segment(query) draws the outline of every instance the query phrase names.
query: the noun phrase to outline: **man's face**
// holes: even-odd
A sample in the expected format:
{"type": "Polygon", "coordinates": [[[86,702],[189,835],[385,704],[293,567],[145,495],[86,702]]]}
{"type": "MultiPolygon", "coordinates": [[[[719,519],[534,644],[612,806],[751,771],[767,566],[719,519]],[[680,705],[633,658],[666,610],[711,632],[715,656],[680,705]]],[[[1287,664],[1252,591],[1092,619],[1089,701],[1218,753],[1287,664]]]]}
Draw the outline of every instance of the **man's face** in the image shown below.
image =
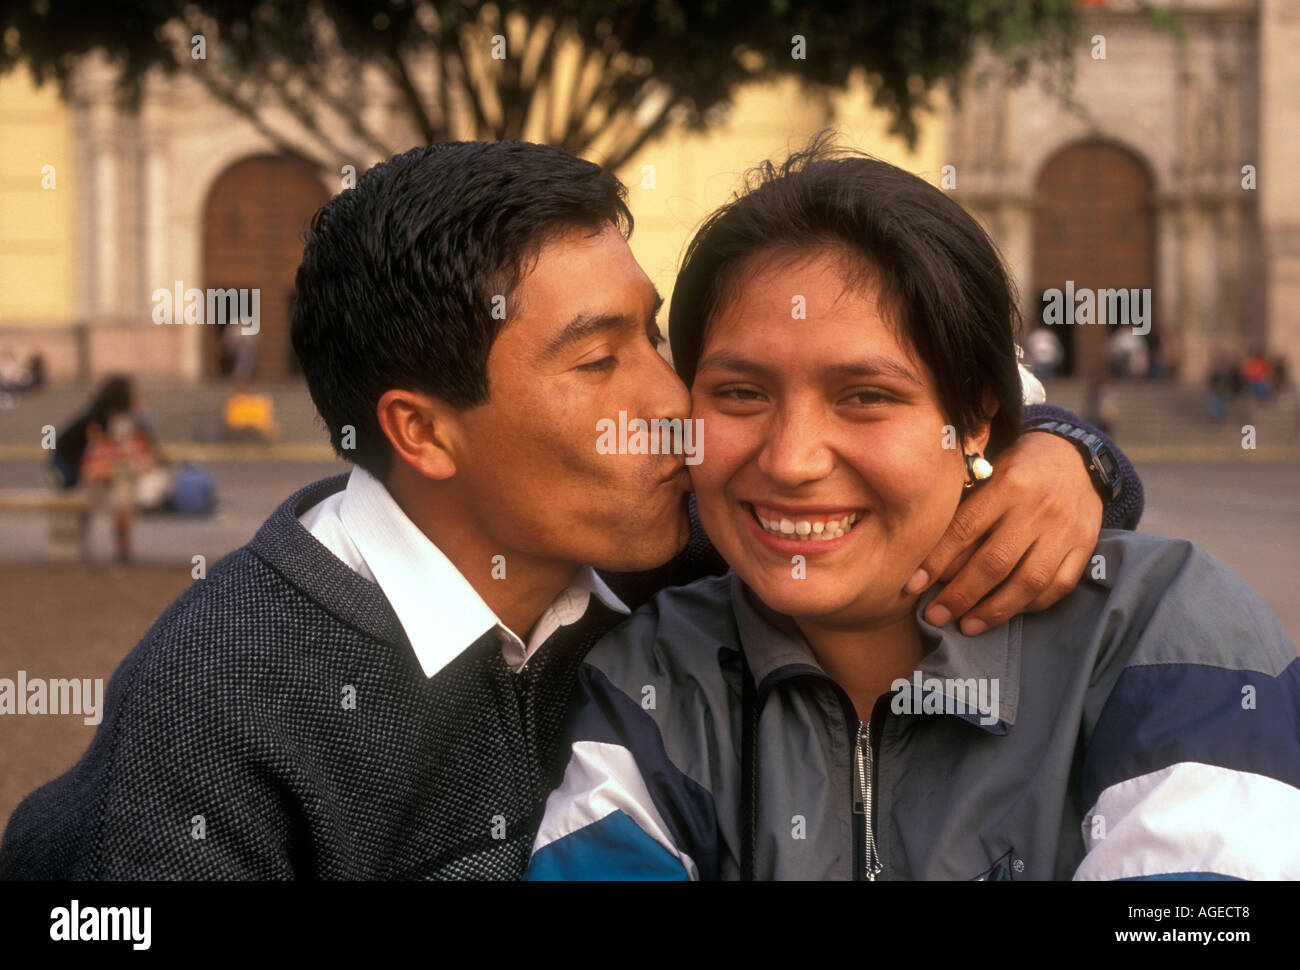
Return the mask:
{"type": "Polygon", "coordinates": [[[607,224],[603,231],[575,230],[547,242],[514,292],[509,318],[491,349],[488,362],[489,402],[460,414],[464,440],[473,444],[458,462],[455,477],[482,534],[509,559],[511,552],[541,562],[587,563],[615,571],[645,570],[663,564],[684,547],[689,531],[685,500],[689,485],[682,454],[603,454],[597,449],[600,421],[639,418],[687,419],[690,394],[655,348],[661,340],[655,318],[662,300],[617,229],[607,224]]]}

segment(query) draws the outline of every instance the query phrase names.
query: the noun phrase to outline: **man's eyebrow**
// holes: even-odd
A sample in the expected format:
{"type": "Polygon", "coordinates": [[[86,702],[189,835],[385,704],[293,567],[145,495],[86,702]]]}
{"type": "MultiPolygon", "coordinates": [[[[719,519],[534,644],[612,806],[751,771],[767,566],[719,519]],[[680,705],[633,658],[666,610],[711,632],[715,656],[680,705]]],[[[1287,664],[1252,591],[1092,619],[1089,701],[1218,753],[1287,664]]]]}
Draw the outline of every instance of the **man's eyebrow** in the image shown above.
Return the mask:
{"type": "MultiPolygon", "coordinates": [[[[923,383],[907,366],[893,358],[875,355],[854,361],[829,365],[819,370],[821,376],[830,380],[844,380],[866,377],[895,377],[919,385],[923,383]]],[[[771,367],[730,352],[721,351],[705,357],[698,366],[697,373],[710,367],[760,377],[770,377],[779,373],[779,368],[771,367]]]]}
{"type": "MultiPolygon", "coordinates": [[[[579,313],[554,337],[546,344],[541,353],[542,360],[552,360],[562,354],[566,348],[602,331],[632,329],[640,325],[634,318],[621,314],[599,314],[579,313]]],[[[656,289],[654,303],[648,323],[653,324],[664,301],[656,289]]]]}
{"type": "Polygon", "coordinates": [[[566,348],[587,338],[603,331],[627,329],[634,325],[634,320],[624,315],[594,314],[580,313],[546,344],[541,353],[541,360],[552,360],[562,354],[566,348]]]}

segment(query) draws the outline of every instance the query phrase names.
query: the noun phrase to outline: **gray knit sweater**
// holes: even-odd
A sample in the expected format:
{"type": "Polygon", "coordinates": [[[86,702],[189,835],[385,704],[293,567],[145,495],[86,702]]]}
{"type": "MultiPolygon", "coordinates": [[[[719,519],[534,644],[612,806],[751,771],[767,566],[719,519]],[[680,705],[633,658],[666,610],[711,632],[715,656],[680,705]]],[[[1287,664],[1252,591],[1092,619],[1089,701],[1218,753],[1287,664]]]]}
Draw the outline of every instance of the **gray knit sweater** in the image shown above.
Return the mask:
{"type": "Polygon", "coordinates": [[[168,608],[118,669],[108,687],[104,720],[85,755],[72,770],[26,798],[13,815],[0,848],[0,877],[58,879],[515,878],[525,866],[546,793],[557,781],[544,766],[556,745],[577,663],[593,641],[619,617],[593,598],[586,618],[545,646],[519,676],[504,665],[496,638],[486,635],[431,679],[424,676],[402,628],[381,590],[339,561],[303,529],[296,516],[345,484],[345,475],[297,491],[271,516],[249,544],[224,558],[168,608]]]}

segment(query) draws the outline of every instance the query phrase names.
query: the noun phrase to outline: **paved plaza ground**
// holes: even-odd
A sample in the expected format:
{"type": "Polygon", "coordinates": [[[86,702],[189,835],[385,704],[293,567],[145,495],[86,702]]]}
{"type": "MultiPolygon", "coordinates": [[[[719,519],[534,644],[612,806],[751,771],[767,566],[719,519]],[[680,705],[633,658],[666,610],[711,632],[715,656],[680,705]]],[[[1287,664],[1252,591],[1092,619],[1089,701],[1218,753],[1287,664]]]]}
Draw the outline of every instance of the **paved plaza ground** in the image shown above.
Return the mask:
{"type": "MultiPolygon", "coordinates": [[[[0,677],[15,678],[20,669],[35,678],[107,678],[163,609],[190,584],[191,556],[202,553],[210,564],[245,541],[280,500],[300,485],[347,469],[341,463],[326,461],[234,461],[207,463],[219,482],[220,511],[210,519],[142,518],[137,529],[138,563],[125,567],[110,565],[111,537],[107,517],[100,515],[93,527],[91,564],[44,563],[45,522],[40,518],[6,514],[0,521],[0,677]]],[[[1148,493],[1142,532],[1190,538],[1243,574],[1280,618],[1293,641],[1300,644],[1300,599],[1295,590],[1300,568],[1300,462],[1239,459],[1211,462],[1143,460],[1139,453],[1137,462],[1148,493]]],[[[23,795],[75,763],[96,730],[77,715],[20,716],[0,716],[0,828],[23,795]]],[[[41,465],[28,461],[0,461],[0,487],[31,486],[41,482],[41,465]]]]}

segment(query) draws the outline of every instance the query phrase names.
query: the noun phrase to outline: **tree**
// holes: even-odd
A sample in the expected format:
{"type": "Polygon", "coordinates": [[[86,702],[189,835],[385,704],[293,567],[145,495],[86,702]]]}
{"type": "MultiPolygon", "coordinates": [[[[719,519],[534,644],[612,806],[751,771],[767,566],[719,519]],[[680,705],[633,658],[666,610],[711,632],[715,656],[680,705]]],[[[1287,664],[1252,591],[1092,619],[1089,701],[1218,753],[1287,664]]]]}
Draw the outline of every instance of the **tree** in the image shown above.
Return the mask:
{"type": "Polygon", "coordinates": [[[984,41],[1021,75],[1038,59],[1066,66],[1078,21],[1072,0],[853,0],[805,4],[796,0],[564,0],[496,5],[460,0],[377,0],[351,3],[332,0],[128,0],[115,4],[27,0],[0,13],[0,74],[24,63],[38,82],[55,80],[66,93],[78,56],[101,49],[119,69],[122,96],[135,103],[151,70],[189,75],[250,121],[283,151],[336,171],[340,160],[399,152],[412,142],[470,138],[543,140],[617,168],[672,122],[701,129],[716,121],[739,86],[757,80],[792,75],[815,90],[843,86],[855,70],[866,70],[875,104],[891,112],[894,132],[915,143],[920,113],[939,84],[956,81],[984,41]]]}

